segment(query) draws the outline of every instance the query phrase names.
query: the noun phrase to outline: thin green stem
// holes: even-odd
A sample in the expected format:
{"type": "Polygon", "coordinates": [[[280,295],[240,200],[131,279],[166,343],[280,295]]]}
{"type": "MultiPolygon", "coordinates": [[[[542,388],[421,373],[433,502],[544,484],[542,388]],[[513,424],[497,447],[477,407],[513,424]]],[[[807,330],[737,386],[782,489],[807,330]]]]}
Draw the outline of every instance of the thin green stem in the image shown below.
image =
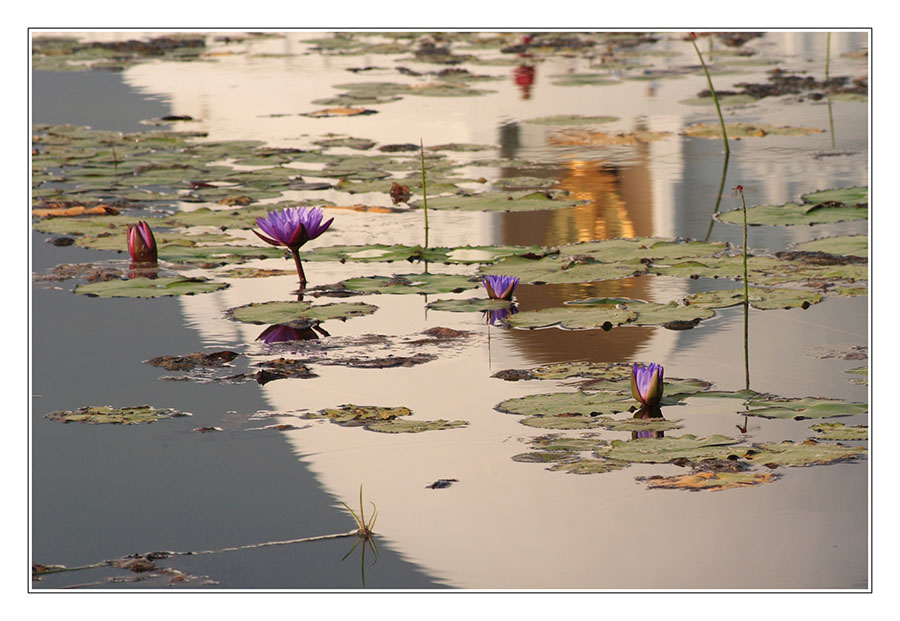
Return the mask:
{"type": "Polygon", "coordinates": [[[429,246],[429,228],[428,219],[427,200],[426,177],[425,168],[424,147],[421,137],[420,139],[420,154],[421,158],[422,180],[423,205],[424,217],[424,225],[425,239],[424,246],[426,250],[429,246]]]}
{"type": "Polygon", "coordinates": [[[826,39],[826,55],[825,74],[825,78],[826,84],[829,80],[830,58],[830,49],[831,33],[828,31],[826,39]]]}
{"type": "Polygon", "coordinates": [[[748,232],[746,206],[742,186],[738,185],[737,188],[740,194],[742,206],[743,218],[743,271],[744,293],[744,347],[745,369],[745,388],[749,390],[750,386],[749,369],[749,293],[748,270],[748,232]]]}
{"type": "Polygon", "coordinates": [[[704,241],[708,241],[712,231],[715,220],[715,215],[718,213],[725,183],[730,156],[730,152],[726,151],[724,160],[722,173],[716,201],[713,214],[710,219],[710,222],[704,241]]]}
{"type": "Polygon", "coordinates": [[[691,35],[690,40],[699,58],[707,79],[708,85],[711,92],[720,122],[726,155],[730,152],[726,129],[718,98],[705,62],[701,53],[695,42],[695,36],[692,32],[691,35]]]}

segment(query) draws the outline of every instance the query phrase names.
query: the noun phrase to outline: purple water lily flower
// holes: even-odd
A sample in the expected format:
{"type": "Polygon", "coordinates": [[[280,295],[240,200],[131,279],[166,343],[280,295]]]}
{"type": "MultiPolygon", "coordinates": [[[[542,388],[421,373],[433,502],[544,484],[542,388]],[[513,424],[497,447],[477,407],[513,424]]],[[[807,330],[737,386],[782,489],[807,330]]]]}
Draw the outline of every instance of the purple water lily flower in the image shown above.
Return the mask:
{"type": "Polygon", "coordinates": [[[157,249],[155,240],[152,231],[145,221],[140,221],[135,225],[129,226],[127,236],[127,242],[129,254],[134,262],[138,262],[157,263],[157,249]]]}
{"type": "Polygon", "coordinates": [[[514,291],[519,282],[519,278],[506,275],[485,275],[482,281],[490,299],[496,299],[511,300],[514,291]]]}
{"type": "Polygon", "coordinates": [[[321,208],[291,207],[273,212],[269,212],[266,218],[257,218],[257,224],[267,235],[253,231],[260,239],[272,245],[279,246],[284,246],[290,249],[293,256],[302,288],[307,282],[299,256],[298,249],[309,240],[316,238],[328,229],[334,218],[332,218],[323,223],[323,212],[321,208]]]}
{"type": "Polygon", "coordinates": [[[659,404],[663,393],[663,378],[664,370],[661,365],[654,363],[646,365],[635,363],[633,366],[631,378],[631,388],[633,396],[645,406],[654,406],[659,404]]]}

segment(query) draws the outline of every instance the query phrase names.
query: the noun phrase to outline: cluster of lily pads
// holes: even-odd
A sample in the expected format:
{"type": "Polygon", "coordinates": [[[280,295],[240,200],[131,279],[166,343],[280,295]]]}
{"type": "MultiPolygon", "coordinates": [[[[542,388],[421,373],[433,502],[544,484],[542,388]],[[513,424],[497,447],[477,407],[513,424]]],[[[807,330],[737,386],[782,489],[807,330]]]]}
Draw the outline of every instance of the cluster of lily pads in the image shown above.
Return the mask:
{"type": "MultiPolygon", "coordinates": [[[[864,447],[839,442],[867,440],[867,426],[825,422],[811,425],[814,435],[801,442],[749,442],[746,437],[674,435],[666,434],[684,427],[685,419],[664,417],[663,411],[679,410],[687,399],[708,399],[721,401],[723,413],[772,419],[814,420],[865,414],[868,410],[867,404],[815,398],[783,398],[750,390],[730,391],[711,390],[711,383],[694,379],[663,379],[662,366],[575,362],[547,365],[533,369],[500,371],[494,376],[508,380],[557,380],[580,377],[582,384],[576,392],[543,393],[505,400],[495,407],[499,412],[521,416],[520,424],[550,431],[547,435],[527,438],[530,451],[513,456],[514,461],[549,465],[549,470],[580,474],[594,474],[620,470],[632,464],[674,464],[692,470],[688,475],[643,477],[650,487],[702,490],[721,490],[773,482],[779,474],[761,470],[829,464],[857,459],[867,454],[864,447]],[[630,433],[630,439],[610,438],[608,434],[630,433]],[[579,431],[579,436],[564,435],[566,431],[579,431]]],[[[746,425],[734,425],[744,434],[746,425]]]]}

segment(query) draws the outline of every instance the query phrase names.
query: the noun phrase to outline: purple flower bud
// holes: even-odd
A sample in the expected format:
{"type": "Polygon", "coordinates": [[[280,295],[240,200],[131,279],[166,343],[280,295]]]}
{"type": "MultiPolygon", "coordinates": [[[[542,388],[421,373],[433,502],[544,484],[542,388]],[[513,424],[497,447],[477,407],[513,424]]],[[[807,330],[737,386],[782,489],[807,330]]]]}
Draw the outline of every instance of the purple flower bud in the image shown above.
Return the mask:
{"type": "Polygon", "coordinates": [[[663,391],[663,376],[664,370],[661,365],[654,363],[646,365],[635,363],[633,366],[631,378],[631,388],[634,398],[639,401],[644,405],[649,405],[653,406],[658,405],[662,397],[663,391]]]}
{"type": "Polygon", "coordinates": [[[154,236],[149,226],[144,221],[140,221],[135,225],[129,226],[127,237],[128,250],[133,262],[148,262],[153,263],[157,262],[157,249],[154,236]]]}
{"type": "Polygon", "coordinates": [[[515,289],[519,282],[519,278],[505,275],[485,275],[482,281],[490,299],[496,299],[511,300],[515,289]]]}

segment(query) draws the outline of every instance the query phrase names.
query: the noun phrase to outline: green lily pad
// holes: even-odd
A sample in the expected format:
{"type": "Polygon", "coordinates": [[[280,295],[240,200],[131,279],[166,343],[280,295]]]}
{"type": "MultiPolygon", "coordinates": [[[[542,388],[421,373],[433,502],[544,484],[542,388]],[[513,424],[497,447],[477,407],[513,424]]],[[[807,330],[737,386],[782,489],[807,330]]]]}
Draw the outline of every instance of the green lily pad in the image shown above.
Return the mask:
{"type": "Polygon", "coordinates": [[[848,235],[846,236],[838,236],[823,238],[797,244],[793,247],[797,250],[808,252],[822,252],[834,255],[864,257],[868,257],[869,244],[868,235],[848,235]]]}
{"type": "Polygon", "coordinates": [[[861,385],[868,385],[868,366],[863,366],[846,370],[845,373],[863,376],[859,378],[854,378],[850,380],[853,383],[861,385]]]}
{"type": "Polygon", "coordinates": [[[524,120],[525,123],[543,125],[589,125],[602,124],[617,121],[620,117],[610,116],[594,116],[572,115],[553,115],[528,119],[524,120]]]}
{"type": "Polygon", "coordinates": [[[697,306],[681,306],[674,303],[661,304],[621,298],[592,298],[565,303],[565,307],[521,312],[509,318],[508,322],[511,327],[539,328],[555,325],[567,329],[577,329],[608,328],[624,325],[651,325],[676,326],[680,329],[687,324],[694,324],[715,314],[713,310],[697,306]]]}
{"type": "Polygon", "coordinates": [[[805,398],[765,398],[757,397],[749,400],[750,409],[742,413],[747,415],[765,418],[793,419],[797,420],[819,418],[828,418],[868,413],[868,405],[864,403],[849,403],[835,399],[805,398]]]}
{"type": "Polygon", "coordinates": [[[350,404],[343,404],[339,408],[322,410],[317,414],[309,414],[308,418],[328,418],[335,423],[352,426],[364,425],[366,429],[384,433],[416,433],[434,430],[443,430],[463,427],[469,424],[465,421],[454,421],[440,420],[422,421],[399,419],[412,414],[411,409],[404,407],[362,406],[350,404]]]}
{"type": "Polygon", "coordinates": [[[455,312],[480,312],[506,309],[510,308],[511,302],[507,300],[484,298],[466,298],[464,299],[442,299],[436,300],[427,304],[426,309],[455,312]]]}
{"type": "Polygon", "coordinates": [[[399,274],[391,277],[381,276],[360,277],[341,281],[340,286],[344,289],[369,293],[396,294],[408,294],[412,293],[427,294],[450,292],[459,292],[480,286],[480,282],[463,275],[420,273],[418,274],[399,274]]]}
{"type": "Polygon", "coordinates": [[[590,256],[574,258],[566,256],[548,256],[539,258],[511,256],[497,261],[488,267],[481,268],[481,273],[501,273],[519,278],[522,284],[555,284],[578,283],[617,279],[634,276],[644,272],[644,267],[638,263],[606,262],[598,260],[590,256]]]}
{"type": "Polygon", "coordinates": [[[149,278],[142,277],[125,280],[112,280],[79,285],[75,289],[75,293],[95,297],[106,297],[151,298],[182,295],[191,295],[214,292],[229,287],[227,283],[216,282],[203,278],[190,278],[179,276],[173,277],[149,278]]]}
{"type": "Polygon", "coordinates": [[[538,394],[509,399],[498,404],[495,409],[504,413],[528,416],[553,417],[565,417],[581,415],[586,416],[598,414],[612,414],[628,410],[635,403],[630,395],[626,397],[621,394],[604,392],[588,393],[579,391],[538,394]]]}
{"type": "Polygon", "coordinates": [[[429,147],[428,148],[429,150],[438,151],[463,152],[475,152],[498,149],[498,147],[494,145],[469,143],[448,143],[429,147]]]}
{"type": "Polygon", "coordinates": [[[574,362],[568,362],[548,364],[533,368],[529,370],[532,376],[537,379],[553,380],[564,379],[572,377],[582,377],[595,379],[618,380],[630,378],[632,371],[632,365],[623,363],[600,363],[578,361],[574,362]]]}
{"type": "Polygon", "coordinates": [[[845,441],[861,441],[868,440],[868,426],[863,425],[849,426],[839,423],[819,423],[810,427],[819,433],[819,438],[824,440],[845,441]]]}
{"type": "Polygon", "coordinates": [[[738,488],[753,487],[777,480],[778,475],[771,473],[732,472],[699,472],[691,474],[663,477],[659,476],[642,478],[638,479],[646,482],[649,489],[685,489],[691,491],[719,491],[738,488]]]}
{"type": "Polygon", "coordinates": [[[361,150],[368,150],[375,146],[375,141],[363,138],[345,137],[340,138],[330,138],[313,141],[312,143],[325,148],[338,147],[343,147],[361,150]]]}
{"type": "Polygon", "coordinates": [[[683,428],[682,419],[649,418],[645,419],[637,418],[630,418],[618,420],[603,416],[597,418],[600,426],[609,431],[628,432],[653,431],[668,431],[683,428]]]}
{"type": "MultiPolygon", "coordinates": [[[[823,299],[821,294],[809,291],[777,288],[769,288],[749,287],[748,290],[750,307],[763,310],[773,309],[806,308],[819,302],[823,299]]],[[[744,304],[744,292],[742,288],[736,289],[720,290],[701,292],[689,296],[688,300],[692,306],[699,306],[707,308],[724,308],[744,304]]]]}
{"type": "Polygon", "coordinates": [[[171,409],[157,409],[144,405],[119,408],[114,408],[110,406],[85,406],[73,411],[53,411],[44,416],[49,419],[65,423],[75,422],[91,424],[122,424],[126,425],[146,423],[152,423],[162,419],[187,416],[191,416],[191,414],[171,409]]]}
{"type": "Polygon", "coordinates": [[[572,474],[580,474],[580,475],[605,473],[625,468],[629,466],[627,462],[609,459],[601,459],[603,460],[583,458],[574,461],[558,463],[548,469],[552,471],[560,471],[572,474]]]}
{"type": "MultiPolygon", "coordinates": [[[[726,123],[726,133],[729,138],[763,137],[768,135],[789,136],[801,136],[824,132],[825,130],[817,128],[791,127],[779,127],[763,124],[733,123],[726,123]]],[[[693,137],[713,139],[720,140],[722,136],[721,131],[721,126],[717,124],[709,124],[699,123],[688,126],[683,130],[684,134],[693,137]]]]}
{"type": "Polygon", "coordinates": [[[551,430],[575,430],[594,429],[601,426],[599,418],[588,415],[574,415],[565,414],[557,416],[532,416],[519,420],[520,424],[530,427],[551,430]]]}
{"type": "Polygon", "coordinates": [[[802,467],[816,465],[824,465],[844,461],[853,460],[868,453],[865,448],[845,446],[840,444],[820,443],[810,439],[797,443],[787,441],[757,445],[745,455],[747,460],[769,467],[785,466],[790,467],[802,467]]]}
{"type": "Polygon", "coordinates": [[[336,303],[313,306],[311,303],[302,301],[273,301],[262,303],[254,303],[230,309],[226,312],[228,316],[237,321],[256,324],[281,324],[292,321],[302,319],[326,320],[337,319],[345,320],[352,317],[367,315],[375,312],[377,307],[369,304],[361,303],[336,303]]]}
{"type": "Polygon", "coordinates": [[[735,453],[737,449],[733,445],[738,443],[738,440],[719,435],[714,435],[707,437],[697,437],[691,434],[676,437],[672,436],[627,440],[615,440],[607,447],[602,447],[596,450],[597,456],[635,463],[666,463],[676,459],[682,458],[694,461],[709,458],[723,458],[735,453]]]}
{"type": "Polygon", "coordinates": [[[579,86],[601,86],[612,85],[621,83],[621,81],[616,79],[605,73],[574,73],[570,74],[559,74],[550,76],[553,85],[566,87],[579,86]]]}
{"type": "MultiPolygon", "coordinates": [[[[770,225],[823,224],[868,218],[868,187],[853,187],[811,193],[802,196],[802,204],[790,203],[782,205],[764,205],[747,208],[747,224],[755,226],[770,225]]],[[[718,220],[733,224],[743,224],[743,215],[740,208],[717,215],[718,220]]]]}
{"type": "MultiPolygon", "coordinates": [[[[496,212],[545,210],[566,208],[586,204],[586,200],[573,200],[555,197],[552,193],[543,191],[536,192],[490,192],[472,195],[464,195],[440,196],[428,199],[428,209],[474,211],[489,211],[496,212]]],[[[422,208],[424,204],[420,201],[416,201],[410,205],[415,208],[422,208]]]]}
{"type": "Polygon", "coordinates": [[[423,421],[413,420],[404,420],[398,419],[394,420],[373,423],[366,425],[366,428],[372,431],[387,433],[418,433],[428,431],[453,429],[468,426],[469,422],[461,420],[449,421],[443,419],[423,421]]]}
{"type": "Polygon", "coordinates": [[[301,259],[317,261],[346,261],[365,262],[422,261],[432,263],[465,264],[490,263],[504,257],[523,255],[534,256],[543,256],[551,251],[539,246],[475,246],[449,247],[430,247],[398,245],[371,244],[367,245],[338,245],[321,247],[301,253],[301,259]]]}

